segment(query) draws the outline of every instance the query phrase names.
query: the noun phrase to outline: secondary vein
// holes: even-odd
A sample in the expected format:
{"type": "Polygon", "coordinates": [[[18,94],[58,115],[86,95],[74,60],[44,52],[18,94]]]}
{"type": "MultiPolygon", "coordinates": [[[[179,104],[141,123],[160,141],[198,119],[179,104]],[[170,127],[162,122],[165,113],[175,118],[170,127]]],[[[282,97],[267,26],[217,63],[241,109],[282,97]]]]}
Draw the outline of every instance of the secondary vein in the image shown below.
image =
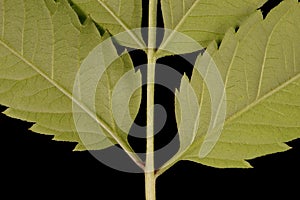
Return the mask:
{"type": "Polygon", "coordinates": [[[107,4],[100,0],[97,0],[98,3],[106,10],[107,10],[110,15],[116,20],[118,24],[122,26],[123,28],[132,38],[137,43],[142,50],[145,46],[139,39],[125,23],[109,8],[109,6],[105,5],[107,4]]]}

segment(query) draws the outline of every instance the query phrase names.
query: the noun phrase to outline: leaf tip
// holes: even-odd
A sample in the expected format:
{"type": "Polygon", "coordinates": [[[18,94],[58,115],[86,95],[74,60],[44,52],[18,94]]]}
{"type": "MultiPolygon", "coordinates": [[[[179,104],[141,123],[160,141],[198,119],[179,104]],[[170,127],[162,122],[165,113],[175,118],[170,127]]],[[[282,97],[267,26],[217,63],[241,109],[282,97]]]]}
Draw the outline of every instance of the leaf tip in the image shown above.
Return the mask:
{"type": "Polygon", "coordinates": [[[243,167],[246,168],[250,169],[254,168],[250,163],[246,161],[242,161],[243,167]]]}
{"type": "Polygon", "coordinates": [[[86,149],[83,145],[79,144],[78,143],[72,151],[75,152],[81,152],[86,150],[86,149]]]}
{"type": "Polygon", "coordinates": [[[10,108],[5,109],[7,110],[2,111],[2,115],[3,114],[7,116],[9,116],[9,114],[10,110],[9,112],[10,108]]]}

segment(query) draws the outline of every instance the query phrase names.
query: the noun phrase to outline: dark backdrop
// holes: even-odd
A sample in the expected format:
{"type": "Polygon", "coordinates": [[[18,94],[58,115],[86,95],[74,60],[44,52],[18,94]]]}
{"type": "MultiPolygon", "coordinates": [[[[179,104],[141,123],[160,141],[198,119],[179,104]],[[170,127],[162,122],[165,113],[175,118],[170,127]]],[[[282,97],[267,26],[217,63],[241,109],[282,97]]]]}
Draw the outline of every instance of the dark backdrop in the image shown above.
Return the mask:
{"type": "MultiPolygon", "coordinates": [[[[42,200],[46,197],[65,198],[72,199],[80,196],[84,199],[144,199],[144,179],[143,174],[131,174],[117,171],[100,163],[87,152],[71,152],[76,144],[52,141],[50,136],[40,135],[27,130],[32,124],[9,118],[1,113],[0,117],[1,149],[0,153],[1,163],[1,191],[0,195],[8,194],[11,199],[17,195],[26,198],[36,197],[42,200]]],[[[299,189],[300,167],[300,141],[296,140],[288,144],[294,148],[289,151],[254,159],[249,162],[255,167],[251,169],[217,169],[208,167],[190,162],[179,162],[159,178],[157,184],[157,199],[181,199],[179,195],[184,195],[186,199],[205,199],[204,195],[212,198],[216,197],[229,198],[236,197],[240,198],[249,197],[254,199],[263,196],[270,198],[281,194],[288,195],[297,193],[299,189]]],[[[173,93],[162,87],[157,86],[155,100],[163,105],[169,113],[167,123],[163,129],[156,138],[156,147],[162,146],[176,136],[176,125],[172,111],[174,98],[173,93]]],[[[160,63],[166,64],[183,73],[190,74],[192,67],[179,57],[159,59],[160,63]]],[[[146,62],[145,54],[135,51],[132,55],[134,63],[138,65],[146,62]]],[[[132,144],[136,150],[143,150],[144,141],[130,138],[132,144]]],[[[143,124],[145,119],[144,114],[145,102],[144,100],[136,123],[143,124]]],[[[271,7],[276,5],[277,1],[272,1],[262,8],[265,16],[271,7]]],[[[147,27],[147,8],[144,12],[143,25],[147,27]]],[[[158,26],[164,27],[160,13],[158,26]]],[[[1,107],[1,112],[6,108],[1,107]]],[[[146,6],[148,1],[144,1],[146,6]]]]}

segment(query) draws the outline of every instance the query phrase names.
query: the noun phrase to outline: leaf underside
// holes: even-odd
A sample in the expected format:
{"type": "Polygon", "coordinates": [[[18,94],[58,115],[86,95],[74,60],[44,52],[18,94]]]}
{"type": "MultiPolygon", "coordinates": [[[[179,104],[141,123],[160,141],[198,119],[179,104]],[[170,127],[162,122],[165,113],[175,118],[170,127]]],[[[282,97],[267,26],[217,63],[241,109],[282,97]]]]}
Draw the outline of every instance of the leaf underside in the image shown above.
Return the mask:
{"type": "Polygon", "coordinates": [[[72,0],[73,3],[86,15],[90,16],[95,22],[106,30],[113,35],[126,32],[127,36],[122,36],[122,39],[120,39],[119,43],[125,46],[129,46],[135,48],[144,49],[145,47],[140,30],[134,30],[141,28],[142,20],[142,0],[111,0],[107,1],[103,0],[72,0]]]}
{"type": "MultiPolygon", "coordinates": [[[[197,42],[204,48],[208,46],[213,40],[221,41],[227,31],[231,27],[239,27],[243,21],[244,21],[268,0],[228,0],[224,1],[216,0],[161,0],[162,10],[165,28],[187,35],[197,42]]],[[[161,46],[164,50],[169,45],[174,45],[174,40],[177,35],[170,32],[165,35],[161,46]]],[[[186,53],[190,53],[194,49],[189,48],[190,44],[186,44],[178,43],[177,45],[181,47],[180,52],[181,54],[186,53]]],[[[158,51],[158,56],[160,57],[165,56],[164,52],[158,51]]]]}
{"type": "MultiPolygon", "coordinates": [[[[176,93],[176,116],[178,124],[185,122],[179,129],[179,136],[181,144],[179,151],[162,169],[167,169],[180,160],[190,160],[206,165],[223,168],[227,167],[240,168],[251,167],[247,160],[260,156],[288,150],[289,148],[285,143],[300,137],[300,60],[298,56],[300,52],[300,6],[296,0],[286,0],[273,10],[264,21],[260,11],[255,11],[267,1],[265,0],[229,0],[225,1],[213,0],[161,0],[165,27],[187,35],[207,49],[206,53],[198,57],[195,68],[199,68],[208,63],[215,63],[221,74],[226,90],[227,114],[222,134],[211,152],[205,158],[200,158],[199,153],[205,140],[211,117],[211,101],[209,92],[204,80],[195,70],[190,81],[184,76],[180,89],[176,93]],[[192,101],[194,94],[192,90],[196,91],[196,101],[192,101]],[[222,41],[219,48],[214,41],[222,41]],[[236,33],[235,28],[240,26],[236,33]]],[[[132,80],[128,80],[127,85],[141,85],[141,74],[133,71],[133,65],[129,55],[125,52],[109,66],[97,85],[95,98],[97,102],[95,116],[90,116],[100,127],[100,132],[89,129],[82,131],[84,138],[80,137],[74,121],[72,100],[76,100],[78,106],[86,109],[85,104],[73,96],[73,87],[77,73],[86,57],[96,60],[100,57],[93,57],[90,52],[110,34],[115,35],[124,31],[129,31],[130,45],[140,47],[144,45],[139,32],[129,30],[141,27],[142,13],[142,0],[71,0],[81,12],[87,16],[85,23],[81,24],[76,13],[71,7],[67,0],[33,0],[29,1],[13,0],[0,0],[0,104],[9,107],[4,113],[8,116],[35,123],[30,130],[43,134],[54,135],[54,140],[77,142],[76,150],[103,149],[112,146],[120,141],[130,149],[127,139],[131,119],[124,119],[125,131],[118,128],[112,114],[112,92],[119,79],[126,73],[131,73],[132,80]],[[99,33],[94,22],[109,32],[102,37],[99,33]]],[[[138,89],[129,105],[131,117],[135,118],[139,109],[142,91],[138,89]]],[[[174,41],[172,35],[166,34],[161,46],[167,46],[174,41]]],[[[108,51],[113,55],[119,56],[111,41],[108,51]]],[[[182,47],[181,53],[189,53],[191,49],[175,44],[182,47]]],[[[157,57],[166,56],[165,52],[158,51],[157,57]]]]}
{"type": "MultiPolygon", "coordinates": [[[[195,70],[191,79],[191,84],[196,92],[200,110],[200,117],[199,128],[193,133],[184,131],[180,132],[181,138],[188,134],[195,134],[195,139],[191,143],[191,147],[184,152],[180,152],[172,160],[189,160],[210,166],[224,168],[247,168],[252,166],[246,160],[273,153],[285,151],[291,148],[285,143],[300,137],[300,60],[299,56],[300,52],[300,5],[298,1],[286,0],[270,12],[268,16],[264,21],[260,11],[256,12],[245,21],[237,32],[232,28],[228,30],[219,48],[216,43],[209,44],[206,54],[198,58],[195,68],[200,68],[203,64],[214,62],[220,72],[226,88],[227,113],[223,130],[219,139],[211,152],[204,158],[199,158],[199,152],[207,131],[211,116],[211,101],[208,89],[204,81],[205,77],[201,77],[199,73],[195,70]]],[[[187,93],[179,91],[177,95],[176,111],[178,121],[186,120],[177,114],[182,110],[186,109],[180,101],[187,93]]],[[[183,83],[180,90],[186,89],[183,83]]]]}
{"type": "MultiPolygon", "coordinates": [[[[83,59],[106,37],[101,37],[95,25],[88,18],[82,26],[77,16],[66,0],[55,2],[51,0],[36,0],[26,1],[12,0],[6,1],[0,0],[0,27],[0,104],[9,107],[4,113],[8,116],[35,123],[31,130],[39,133],[53,135],[55,140],[77,142],[76,150],[95,149],[101,149],[106,148],[116,143],[111,134],[121,140],[126,140],[121,132],[114,129],[115,123],[110,113],[103,110],[95,115],[110,128],[111,133],[104,130],[94,131],[90,129],[86,132],[82,131],[87,139],[83,144],[76,128],[72,111],[73,89],[75,79],[83,59]]],[[[124,54],[114,61],[101,78],[97,90],[96,99],[100,101],[102,108],[111,109],[112,104],[111,100],[112,90],[118,79],[125,73],[133,69],[133,65],[128,54],[124,54]],[[111,75],[110,79],[104,78],[111,75]]],[[[140,100],[140,92],[138,91],[135,98],[131,103],[131,113],[134,118],[139,108],[140,100]]],[[[111,42],[108,51],[118,56],[115,48],[111,42]]],[[[137,73],[132,81],[140,82],[140,74],[137,73]]],[[[84,102],[77,101],[80,107],[84,107],[84,102]]]]}
{"type": "Polygon", "coordinates": [[[72,0],[72,2],[80,8],[83,12],[91,17],[97,23],[103,27],[108,30],[114,35],[124,31],[129,30],[136,28],[140,28],[142,21],[142,0],[111,0],[107,1],[101,0],[72,0]]]}

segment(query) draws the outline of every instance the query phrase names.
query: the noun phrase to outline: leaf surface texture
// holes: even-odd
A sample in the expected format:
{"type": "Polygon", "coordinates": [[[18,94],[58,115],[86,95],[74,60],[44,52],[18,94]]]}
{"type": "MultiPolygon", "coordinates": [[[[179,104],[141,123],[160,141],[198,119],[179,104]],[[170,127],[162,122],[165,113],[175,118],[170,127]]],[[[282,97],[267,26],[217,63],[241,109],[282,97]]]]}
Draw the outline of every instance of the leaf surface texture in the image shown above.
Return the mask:
{"type": "MultiPolygon", "coordinates": [[[[299,57],[300,51],[300,6],[297,1],[288,0],[283,2],[270,13],[264,21],[260,11],[253,14],[240,28],[237,33],[232,27],[226,34],[219,48],[215,43],[211,43],[204,55],[199,57],[194,68],[198,68],[214,63],[220,72],[225,86],[227,107],[225,123],[220,137],[212,150],[206,157],[202,158],[198,155],[205,138],[211,118],[211,100],[209,91],[203,77],[195,70],[190,82],[196,93],[199,104],[200,120],[197,132],[181,132],[180,135],[195,134],[195,138],[190,148],[183,153],[177,155],[173,160],[190,160],[211,166],[224,168],[231,167],[251,167],[247,160],[273,153],[285,151],[291,148],[284,143],[300,138],[300,61],[299,57]]],[[[185,120],[179,114],[181,109],[186,109],[180,101],[186,93],[179,92],[176,106],[178,122],[185,120]]]]}
{"type": "MultiPolygon", "coordinates": [[[[129,56],[126,52],[111,64],[100,80],[96,95],[99,105],[96,113],[91,118],[96,119],[100,132],[87,129],[84,145],[77,132],[72,111],[72,100],[80,107],[85,108],[85,103],[74,97],[73,92],[74,82],[79,69],[84,59],[100,42],[107,38],[100,35],[95,25],[88,18],[82,26],[77,16],[67,1],[63,0],[56,2],[49,0],[33,0],[29,1],[9,0],[0,0],[0,7],[0,100],[1,104],[9,107],[4,113],[9,116],[35,123],[31,129],[38,133],[54,135],[54,140],[77,142],[76,150],[95,149],[103,149],[115,144],[117,139],[128,145],[125,137],[118,130],[114,129],[115,123],[109,113],[103,111],[104,107],[110,108],[112,104],[111,99],[112,91],[117,79],[125,73],[133,69],[133,65],[129,56]],[[108,75],[112,78],[108,80],[104,77],[108,75]],[[101,128],[107,127],[109,132],[101,128]],[[118,68],[119,72],[115,73],[118,68]]],[[[136,92],[136,97],[131,103],[131,113],[134,119],[138,111],[140,99],[140,92],[136,92]]],[[[109,48],[105,51],[110,51],[113,55],[119,56],[113,44],[109,41],[109,48]]],[[[133,81],[140,82],[140,74],[132,72],[134,77],[133,81]]]]}

